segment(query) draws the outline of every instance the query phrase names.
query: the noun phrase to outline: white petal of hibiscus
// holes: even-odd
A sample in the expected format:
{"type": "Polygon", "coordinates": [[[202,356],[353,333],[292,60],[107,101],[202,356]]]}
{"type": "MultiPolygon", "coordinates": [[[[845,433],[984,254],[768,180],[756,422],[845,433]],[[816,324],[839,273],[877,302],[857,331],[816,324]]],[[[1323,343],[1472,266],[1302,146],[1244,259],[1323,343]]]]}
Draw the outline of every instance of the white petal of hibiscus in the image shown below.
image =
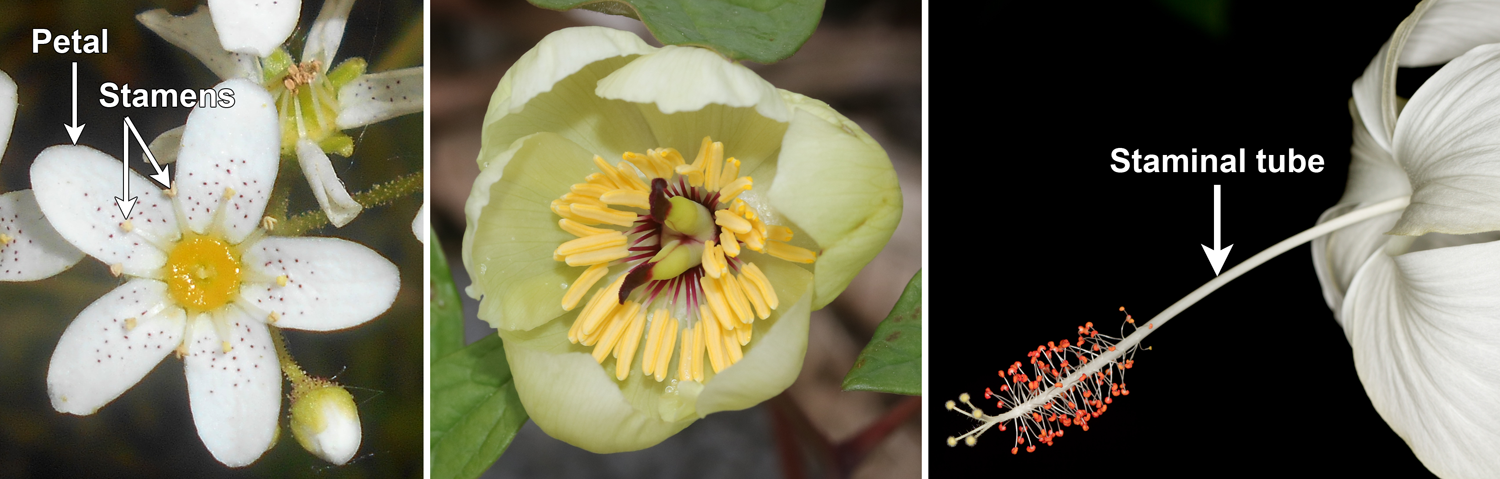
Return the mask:
{"type": "Polygon", "coordinates": [[[110,291],[84,309],[63,333],[52,356],[47,374],[47,388],[53,407],[60,412],[79,415],[90,415],[132,387],[180,344],[184,332],[185,312],[167,299],[165,282],[147,279],[135,279],[110,291]]]}
{"type": "Polygon", "coordinates": [[[218,33],[218,39],[224,50],[264,57],[268,56],[287,39],[295,28],[300,15],[301,0],[207,0],[208,7],[212,12],[213,25],[218,33]]]}
{"type": "Polygon", "coordinates": [[[1500,280],[1500,243],[1493,242],[1410,253],[1395,257],[1377,252],[1355,277],[1343,306],[1344,327],[1349,330],[1356,369],[1374,407],[1421,461],[1438,476],[1448,478],[1500,478],[1500,457],[1493,453],[1500,449],[1500,411],[1493,407],[1500,390],[1500,335],[1500,280]]]}
{"type": "Polygon", "coordinates": [[[341,88],[338,94],[340,111],[335,123],[341,129],[355,128],[392,118],[422,111],[424,99],[422,66],[364,75],[341,88]]]}
{"type": "Polygon", "coordinates": [[[115,199],[121,192],[122,164],[106,154],[85,146],[60,145],[48,148],[38,155],[31,167],[31,180],[38,205],[56,231],[73,246],[109,265],[121,265],[126,275],[156,278],[167,254],[156,246],[166,247],[181,237],[171,201],[147,179],[132,170],[128,173],[132,195],[138,198],[130,217],[131,228],[127,232],[115,199]]]}
{"type": "Polygon", "coordinates": [[[1413,189],[1411,204],[1393,229],[1392,234],[1416,236],[1430,232],[1461,234],[1500,230],[1500,43],[1475,48],[1442,68],[1417,90],[1403,111],[1394,136],[1394,155],[1410,178],[1413,189]]]}
{"type": "Polygon", "coordinates": [[[1400,56],[1399,65],[1405,67],[1424,67],[1442,64],[1461,55],[1476,46],[1500,41],[1500,0],[1448,0],[1436,2],[1422,16],[1410,35],[1406,45],[1400,56]]]}
{"type": "Polygon", "coordinates": [[[303,51],[302,62],[316,60],[326,67],[331,67],[345,31],[347,20],[355,0],[328,0],[322,6],[319,14],[309,32],[303,51]]]}
{"type": "Polygon", "coordinates": [[[3,156],[12,130],[18,105],[18,90],[16,84],[9,75],[0,70],[0,156],[3,156]]]}
{"type": "MultiPolygon", "coordinates": [[[[1388,238],[1383,233],[1389,230],[1399,216],[1398,211],[1363,221],[1313,240],[1311,247],[1315,270],[1326,300],[1336,319],[1340,319],[1344,294],[1355,273],[1371,255],[1382,247],[1388,238]]],[[[1352,99],[1349,104],[1354,124],[1350,171],[1345,193],[1337,204],[1324,212],[1316,223],[1321,224],[1355,209],[1389,199],[1409,195],[1411,188],[1406,176],[1389,152],[1378,145],[1365,126],[1352,99]]]]}
{"type": "Polygon", "coordinates": [[[1398,113],[1397,98],[1395,92],[1398,60],[1412,32],[1425,12],[1431,7],[1433,1],[1425,1],[1418,4],[1412,13],[1398,25],[1390,40],[1383,44],[1362,75],[1353,83],[1353,97],[1364,123],[1379,146],[1388,151],[1392,150],[1392,138],[1398,113]]]}
{"type": "Polygon", "coordinates": [[[156,9],[136,15],[137,20],[171,44],[181,48],[202,62],[221,79],[244,78],[260,79],[261,71],[259,60],[253,55],[229,52],[223,48],[207,7],[199,6],[192,14],[185,16],[173,16],[164,9],[156,9]]]}
{"type": "Polygon", "coordinates": [[[221,318],[211,319],[205,313],[189,323],[188,354],[184,359],[190,406],[199,436],[212,455],[223,464],[233,467],[245,466],[255,461],[270,447],[275,438],[281,402],[281,376],[277,354],[266,326],[260,320],[250,318],[235,307],[223,308],[221,318]],[[216,327],[213,321],[226,321],[223,328],[216,327]],[[226,342],[232,346],[227,352],[222,345],[226,342]],[[219,336],[221,330],[228,334],[228,338],[219,336]]]}
{"type": "Polygon", "coordinates": [[[49,277],[68,269],[83,257],[83,253],[75,248],[59,235],[42,213],[31,190],[23,190],[0,195],[0,281],[33,281],[49,277]]]}
{"type": "Polygon", "coordinates": [[[598,82],[596,94],[603,98],[654,104],[662,113],[669,114],[685,111],[697,111],[710,104],[719,104],[734,107],[754,107],[761,116],[780,122],[790,121],[791,115],[778,90],[746,67],[730,61],[707,49],[694,47],[668,46],[641,56],[598,82]]]}
{"type": "Polygon", "coordinates": [[[192,230],[201,234],[207,233],[227,188],[233,188],[235,195],[224,203],[225,211],[221,222],[222,234],[232,243],[238,243],[258,227],[277,174],[281,136],[277,112],[271,97],[261,86],[245,80],[236,79],[223,82],[214,88],[233,89],[235,102],[233,107],[194,107],[184,128],[176,176],[181,212],[192,230]]]}
{"type": "Polygon", "coordinates": [[[181,145],[182,135],[185,125],[165,131],[152,140],[149,147],[153,155],[160,164],[172,163],[176,161],[181,145]]]}
{"type": "Polygon", "coordinates": [[[393,302],[400,287],[399,273],[395,265],[375,251],[357,243],[335,238],[311,238],[271,237],[254,244],[244,252],[243,264],[252,278],[271,278],[269,282],[247,283],[241,287],[241,297],[258,308],[276,312],[279,316],[274,325],[282,328],[321,331],[344,329],[359,325],[386,311],[393,302]],[[286,283],[283,287],[276,278],[285,275],[286,283]]]}
{"type": "Polygon", "coordinates": [[[326,153],[313,141],[306,138],[298,139],[296,150],[298,161],[320,207],[325,213],[333,226],[341,227],[353,220],[362,211],[362,206],[352,198],[334,170],[326,153]]]}

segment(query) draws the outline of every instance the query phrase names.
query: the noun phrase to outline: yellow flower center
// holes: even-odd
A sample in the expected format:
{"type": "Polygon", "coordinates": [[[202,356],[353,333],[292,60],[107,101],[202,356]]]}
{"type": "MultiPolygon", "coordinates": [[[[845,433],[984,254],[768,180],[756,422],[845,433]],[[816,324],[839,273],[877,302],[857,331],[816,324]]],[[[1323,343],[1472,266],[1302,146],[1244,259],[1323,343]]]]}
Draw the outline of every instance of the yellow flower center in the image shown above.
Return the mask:
{"type": "Polygon", "coordinates": [[[307,138],[315,142],[327,153],[349,157],[353,150],[353,139],[337,128],[336,120],[340,111],[338,92],[344,85],[363,74],[367,65],[363,59],[353,57],[330,70],[318,60],[296,63],[284,49],[277,49],[272,55],[263,59],[264,85],[273,97],[281,118],[282,140],[282,155],[294,155],[297,142],[300,138],[307,138]]]}
{"type": "Polygon", "coordinates": [[[613,281],[595,291],[569,329],[569,340],[593,348],[593,357],[602,365],[613,356],[615,377],[624,380],[637,360],[642,373],[661,383],[675,370],[677,381],[705,382],[705,359],[714,374],[740,361],[751,340],[755,319],[766,319],[780,304],[772,283],[756,264],[740,256],[744,248],[792,262],[813,263],[815,252],[785,243],[794,235],[789,227],[766,224],[739,195],[753,188],[753,178],[739,175],[740,162],[733,158],[723,159],[724,145],[705,137],[695,160],[689,165],[674,148],[649,149],[646,154],[624,153],[622,162],[612,166],[595,155],[596,171],[550,204],[562,229],[579,238],[562,243],[554,252],[554,259],[576,267],[588,267],[569,287],[562,301],[563,310],[577,309],[585,294],[609,274],[611,265],[624,266],[613,281]]]}
{"type": "Polygon", "coordinates": [[[200,236],[182,240],[168,253],[165,276],[170,297],[191,312],[198,312],[215,310],[227,304],[237,295],[242,277],[241,260],[234,250],[225,240],[212,236],[200,236]]]}

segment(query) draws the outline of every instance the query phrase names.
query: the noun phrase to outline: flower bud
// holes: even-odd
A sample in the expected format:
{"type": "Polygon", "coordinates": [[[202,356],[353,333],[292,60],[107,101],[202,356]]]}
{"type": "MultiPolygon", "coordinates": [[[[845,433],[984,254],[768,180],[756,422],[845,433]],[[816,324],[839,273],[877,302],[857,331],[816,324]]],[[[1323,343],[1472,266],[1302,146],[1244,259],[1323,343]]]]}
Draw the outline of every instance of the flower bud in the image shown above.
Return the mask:
{"type": "Polygon", "coordinates": [[[291,409],[291,426],[294,437],[309,452],[336,465],[346,464],[358,450],[362,435],[358,412],[352,394],[334,382],[324,382],[293,394],[291,409]]]}

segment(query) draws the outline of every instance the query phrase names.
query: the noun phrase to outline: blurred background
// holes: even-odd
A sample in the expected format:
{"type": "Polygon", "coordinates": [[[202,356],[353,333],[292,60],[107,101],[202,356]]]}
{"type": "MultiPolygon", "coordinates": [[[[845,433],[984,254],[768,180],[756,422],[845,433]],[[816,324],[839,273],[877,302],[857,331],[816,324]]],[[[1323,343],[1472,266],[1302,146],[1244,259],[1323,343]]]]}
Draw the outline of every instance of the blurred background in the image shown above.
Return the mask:
{"type": "MultiPolygon", "coordinates": [[[[483,477],[560,477],[575,478],[660,477],[664,478],[823,477],[835,469],[819,449],[817,436],[836,443],[850,439],[884,417],[899,424],[848,476],[859,478],[907,478],[921,475],[920,415],[897,411],[905,396],[840,390],[842,379],[921,264],[922,104],[922,2],[910,0],[829,0],[817,30],[796,55],[773,65],[746,64],[775,86],[823,100],[860,125],[887,150],[900,180],[904,201],[903,218],[888,246],[833,304],[813,314],[807,355],[800,377],[783,396],[748,410],[713,414],[654,448],[630,453],[596,455],[551,438],[529,421],[500,459],[483,477]]],[[[470,283],[459,259],[464,220],[462,209],[476,175],[481,126],[491,92],[512,63],[547,34],[569,26],[600,25],[632,31],[659,46],[637,20],[583,11],[557,12],[539,9],[521,0],[433,0],[430,111],[432,118],[432,220],[451,263],[460,290],[470,283]]],[[[469,343],[494,331],[474,316],[477,303],[465,297],[469,343]]]]}
{"type": "MultiPolygon", "coordinates": [[[[418,193],[366,211],[346,227],[313,229],[308,235],[339,237],[366,245],[396,263],[402,276],[402,288],[389,312],[355,329],[328,333],[286,332],[291,353],[310,374],[334,378],[348,387],[358,403],[365,437],[354,461],[336,468],[301,449],[290,435],[283,417],[280,441],[257,462],[243,469],[229,469],[215,460],[200,441],[190,413],[181,360],[171,355],[134,387],[93,415],[81,417],[56,413],[49,403],[45,379],[51,354],[64,329],[85,306],[123,282],[90,256],[68,271],[44,281],[0,285],[0,477],[227,477],[250,476],[299,477],[412,477],[421,475],[423,379],[422,375],[423,249],[409,229],[421,201],[418,193]]],[[[19,84],[21,102],[12,136],[0,164],[0,193],[29,188],[29,166],[45,147],[70,143],[63,126],[70,121],[70,68],[77,60],[79,75],[79,121],[87,124],[78,143],[120,156],[120,123],[128,114],[146,140],[185,122],[189,108],[106,109],[99,106],[98,86],[106,80],[136,88],[206,88],[220,82],[204,65],[136,23],[134,15],[161,6],[178,15],[192,12],[194,1],[5,1],[5,14],[0,16],[0,67],[19,84]],[[109,53],[101,55],[30,53],[32,28],[47,28],[55,34],[109,32],[109,53]]],[[[364,0],[354,5],[337,61],[360,55],[370,61],[372,72],[422,65],[422,6],[418,1],[364,0]]],[[[348,132],[357,139],[354,158],[331,157],[335,169],[352,193],[423,168],[422,116],[410,115],[348,132]]],[[[291,213],[318,209],[294,159],[283,163],[278,186],[291,188],[291,213]]],[[[289,51],[300,54],[302,38],[324,2],[307,0],[289,51]]]]}

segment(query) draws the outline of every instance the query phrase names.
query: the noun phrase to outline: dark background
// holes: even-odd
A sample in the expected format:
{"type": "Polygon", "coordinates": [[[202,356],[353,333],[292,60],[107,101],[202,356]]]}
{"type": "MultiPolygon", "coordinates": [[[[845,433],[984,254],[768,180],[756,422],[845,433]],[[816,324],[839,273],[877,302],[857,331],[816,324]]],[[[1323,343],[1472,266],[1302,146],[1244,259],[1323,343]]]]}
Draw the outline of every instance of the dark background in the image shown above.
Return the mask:
{"type": "MultiPolygon", "coordinates": [[[[964,391],[981,400],[984,389],[1002,384],[996,372],[1045,341],[1069,338],[1087,320],[1109,332],[1123,321],[1120,305],[1147,320],[1214,276],[1200,245],[1212,243],[1212,185],[1223,184],[1223,243],[1235,245],[1224,270],[1308,226],[1341,196],[1347,176],[1352,125],[1347,106],[1351,84],[1416,2],[1132,1],[1112,2],[1038,2],[1034,10],[1009,1],[982,10],[943,12],[934,4],[931,25],[930,147],[934,174],[930,302],[929,468],[933,478],[980,474],[1017,478],[1038,471],[1057,477],[1348,477],[1372,473],[1379,477],[1432,477],[1374,410],[1355,373],[1350,347],[1321,295],[1307,246],[1298,247],[1232,282],[1147,338],[1126,381],[1132,394],[1118,399],[1085,433],[1075,426],[1052,446],[1011,457],[1013,431],[989,431],[974,448],[946,446],[945,439],[969,431],[972,421],[942,407],[964,391]],[[1119,147],[1154,154],[1248,152],[1249,174],[1117,174],[1110,170],[1110,150],[1119,147]],[[1322,174],[1254,173],[1254,151],[1287,152],[1323,155],[1328,166],[1322,174]]],[[[1429,71],[1403,72],[1403,97],[1429,71]]]]}

